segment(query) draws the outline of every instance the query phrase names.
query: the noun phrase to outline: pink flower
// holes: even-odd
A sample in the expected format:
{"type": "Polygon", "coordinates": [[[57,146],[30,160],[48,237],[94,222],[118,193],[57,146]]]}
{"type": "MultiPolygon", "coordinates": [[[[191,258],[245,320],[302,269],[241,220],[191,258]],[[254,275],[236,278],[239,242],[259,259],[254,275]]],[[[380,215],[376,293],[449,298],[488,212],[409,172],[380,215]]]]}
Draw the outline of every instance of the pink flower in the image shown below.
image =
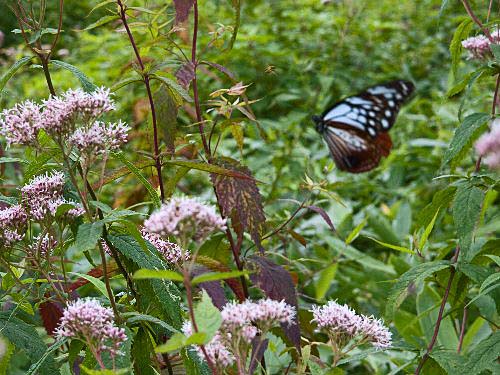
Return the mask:
{"type": "Polygon", "coordinates": [[[163,204],[159,211],[154,212],[144,223],[144,226],[148,232],[160,234],[164,236],[174,235],[175,236],[187,236],[194,239],[195,241],[200,242],[215,230],[225,230],[226,226],[226,220],[221,218],[215,211],[215,207],[206,205],[192,198],[172,198],[167,204],[163,204]]]}
{"type": "Polygon", "coordinates": [[[57,246],[57,242],[54,237],[46,233],[43,237],[39,235],[33,238],[33,241],[28,247],[29,252],[33,254],[38,254],[44,257],[51,254],[57,246]]]}
{"type": "Polygon", "coordinates": [[[150,233],[143,229],[142,228],[141,233],[144,239],[151,243],[164,257],[168,263],[175,264],[189,259],[189,252],[184,250],[178,245],[169,241],[162,239],[159,234],[154,233],[150,233]]]}
{"type": "Polygon", "coordinates": [[[492,54],[491,53],[490,46],[490,42],[488,38],[483,35],[478,35],[480,36],[471,37],[463,41],[462,42],[462,46],[469,51],[471,58],[480,59],[484,59],[492,54]]]}
{"type": "Polygon", "coordinates": [[[112,309],[102,306],[98,300],[94,299],[79,299],[74,302],[70,302],[64,310],[60,323],[55,332],[57,338],[60,339],[65,337],[80,340],[86,343],[97,353],[108,350],[113,357],[117,354],[120,346],[126,339],[125,329],[114,326],[112,309]]]}
{"type": "Polygon", "coordinates": [[[484,163],[492,169],[500,169],[500,119],[495,119],[491,125],[491,131],[482,135],[478,140],[475,145],[476,151],[480,156],[484,157],[484,163]]]}
{"type": "Polygon", "coordinates": [[[382,320],[376,319],[372,316],[368,317],[363,315],[361,315],[362,320],[359,326],[359,334],[365,338],[370,342],[377,348],[381,349],[385,349],[391,347],[392,341],[392,334],[384,324],[382,320]]]}
{"type": "Polygon", "coordinates": [[[0,114],[0,134],[5,137],[8,147],[12,144],[29,145],[35,145],[37,140],[37,136],[41,126],[41,107],[37,104],[29,100],[20,104],[16,104],[13,108],[4,110],[0,114]]]}
{"type": "Polygon", "coordinates": [[[89,155],[101,154],[110,151],[114,151],[120,148],[120,146],[127,142],[127,134],[130,129],[131,128],[121,121],[117,123],[106,123],[98,121],[95,121],[90,127],[77,129],[69,138],[69,143],[78,149],[82,153],[89,155]]]}
{"type": "Polygon", "coordinates": [[[22,206],[18,205],[14,205],[4,209],[0,210],[0,242],[5,246],[9,246],[12,244],[22,240],[24,236],[28,220],[28,216],[26,212],[22,206]]]}
{"type": "Polygon", "coordinates": [[[39,175],[32,179],[28,184],[21,188],[22,199],[26,206],[30,215],[34,219],[40,221],[50,218],[55,217],[57,210],[61,205],[70,204],[75,207],[65,214],[70,217],[74,217],[81,216],[84,212],[83,208],[77,203],[66,200],[63,196],[63,190],[65,181],[63,173],[57,171],[50,174],[39,175]]]}

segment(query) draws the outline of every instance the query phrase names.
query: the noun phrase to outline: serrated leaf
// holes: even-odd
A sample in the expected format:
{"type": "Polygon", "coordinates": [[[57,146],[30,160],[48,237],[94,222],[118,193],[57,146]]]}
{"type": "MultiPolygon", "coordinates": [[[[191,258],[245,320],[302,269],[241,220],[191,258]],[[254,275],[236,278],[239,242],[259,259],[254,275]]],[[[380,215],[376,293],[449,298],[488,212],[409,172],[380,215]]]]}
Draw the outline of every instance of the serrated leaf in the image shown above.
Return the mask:
{"type": "Polygon", "coordinates": [[[205,337],[203,343],[208,343],[214,336],[222,323],[222,317],[220,311],[214,305],[210,297],[204,289],[202,293],[202,298],[200,302],[195,306],[194,313],[196,324],[200,333],[204,333],[205,337]]]}
{"type": "Polygon", "coordinates": [[[71,247],[77,251],[82,253],[87,250],[91,250],[95,248],[98,242],[102,235],[104,224],[100,221],[90,223],[85,223],[79,226],[75,242],[73,244],[71,247]]]}
{"type": "Polygon", "coordinates": [[[47,349],[41,358],[35,363],[31,365],[26,375],[37,374],[40,368],[46,359],[50,356],[63,345],[65,345],[68,340],[68,338],[64,338],[57,341],[48,348],[47,349]]]}
{"type": "Polygon", "coordinates": [[[99,292],[104,296],[109,299],[109,295],[108,295],[105,283],[97,278],[90,275],[74,272],[69,272],[69,274],[72,274],[84,279],[88,281],[94,285],[99,292]]]}
{"type": "Polygon", "coordinates": [[[418,245],[418,249],[421,251],[423,250],[429,236],[433,229],[434,225],[439,213],[439,207],[431,221],[427,226],[424,231],[421,237],[418,245]]]}
{"type": "Polygon", "coordinates": [[[468,183],[463,183],[458,187],[452,209],[453,216],[461,250],[461,259],[468,260],[467,253],[471,244],[474,230],[479,218],[481,212],[481,208],[484,197],[484,192],[479,188],[468,183]]]}
{"type": "Polygon", "coordinates": [[[136,312],[127,312],[120,315],[125,318],[128,324],[132,324],[140,322],[146,322],[155,324],[163,328],[172,333],[179,332],[176,328],[173,327],[161,320],[153,316],[136,312]]]}
{"type": "Polygon", "coordinates": [[[71,72],[80,82],[84,91],[88,92],[92,92],[96,90],[97,86],[93,84],[87,76],[76,67],[72,65],[62,61],[56,60],[50,60],[51,64],[58,66],[71,72]]]}
{"type": "Polygon", "coordinates": [[[430,203],[422,209],[418,217],[417,227],[421,227],[424,226],[428,226],[435,214],[438,210],[443,209],[451,202],[452,202],[455,196],[456,188],[455,186],[449,186],[444,189],[439,191],[433,195],[431,204],[430,203]]]}
{"type": "Polygon", "coordinates": [[[450,143],[450,145],[443,158],[442,167],[450,163],[454,166],[460,162],[471,147],[472,143],[479,134],[480,130],[484,128],[486,123],[490,119],[490,115],[485,113],[475,113],[466,117],[460,125],[456,129],[453,137],[450,143]]]}
{"type": "Polygon", "coordinates": [[[128,160],[122,152],[118,152],[112,154],[115,158],[119,160],[133,173],[134,173],[139,180],[147,190],[152,200],[155,207],[160,209],[161,205],[161,200],[156,191],[142,173],[133,163],[128,160]]]}
{"type": "Polygon", "coordinates": [[[175,74],[178,83],[186,90],[188,90],[191,82],[195,77],[195,68],[194,64],[190,61],[181,66],[177,71],[175,74]]]}
{"type": "Polygon", "coordinates": [[[446,268],[450,266],[450,261],[440,261],[428,262],[417,265],[406,272],[398,279],[391,289],[391,290],[387,299],[386,310],[386,314],[392,321],[395,311],[401,304],[408,295],[408,288],[411,283],[418,284],[436,272],[446,268]]]}
{"type": "MultiPolygon", "coordinates": [[[[290,305],[294,307],[298,310],[298,303],[294,284],[289,272],[279,265],[261,256],[251,256],[248,261],[251,269],[256,272],[249,276],[253,283],[263,291],[268,298],[279,301],[283,300],[290,305]]],[[[296,315],[291,325],[282,324],[282,328],[288,338],[300,352],[300,326],[296,315]]]]}
{"type": "Polygon", "coordinates": [[[467,357],[467,361],[463,368],[461,373],[471,375],[478,374],[493,365],[496,370],[500,370],[500,365],[496,362],[500,351],[500,331],[497,331],[477,345],[469,354],[467,357]]]}
{"type": "Polygon", "coordinates": [[[19,69],[31,62],[32,59],[34,59],[34,56],[25,56],[18,60],[12,65],[8,68],[6,72],[1,76],[0,81],[0,92],[2,92],[5,86],[8,82],[16,73],[19,69]]]}
{"type": "Polygon", "coordinates": [[[453,76],[456,76],[457,71],[461,56],[462,46],[461,42],[468,37],[473,25],[473,21],[469,18],[465,18],[459,25],[455,31],[452,40],[450,44],[450,51],[452,63],[451,66],[453,76]]]}
{"type": "Polygon", "coordinates": [[[163,270],[143,269],[139,269],[134,273],[133,278],[137,280],[152,279],[170,280],[175,281],[183,281],[183,276],[179,273],[174,271],[168,270],[163,270]]]}
{"type": "Polygon", "coordinates": [[[223,215],[227,217],[231,217],[232,224],[236,231],[240,233],[244,231],[250,234],[257,246],[260,246],[260,236],[266,219],[264,214],[260,192],[255,181],[252,176],[251,172],[247,167],[243,166],[237,161],[225,158],[216,161],[217,165],[225,169],[248,177],[244,179],[212,173],[210,177],[216,191],[223,215]]]}
{"type": "MultiPolygon", "coordinates": [[[[192,102],[193,100],[185,89],[176,82],[166,77],[155,74],[151,74],[150,77],[154,79],[156,79],[163,83],[172,91],[181,98],[188,102],[192,102]]],[[[183,103],[178,103],[179,105],[183,103]]]]}

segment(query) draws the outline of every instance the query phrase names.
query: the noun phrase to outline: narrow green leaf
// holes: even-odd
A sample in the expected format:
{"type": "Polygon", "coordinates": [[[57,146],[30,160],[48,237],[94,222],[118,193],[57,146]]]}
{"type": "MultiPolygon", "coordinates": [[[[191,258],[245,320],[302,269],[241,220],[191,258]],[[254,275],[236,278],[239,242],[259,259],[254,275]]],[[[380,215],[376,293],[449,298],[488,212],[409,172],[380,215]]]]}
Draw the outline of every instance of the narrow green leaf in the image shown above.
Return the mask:
{"type": "Polygon", "coordinates": [[[117,15],[108,15],[100,18],[100,19],[86,27],[81,31],[86,31],[91,30],[98,27],[106,24],[113,21],[120,19],[121,18],[117,15]]]}
{"type": "Polygon", "coordinates": [[[411,254],[415,254],[415,252],[407,248],[400,246],[390,244],[383,242],[371,237],[368,237],[372,240],[385,247],[395,250],[411,254]]]}
{"type": "Polygon", "coordinates": [[[137,280],[148,279],[163,279],[175,281],[183,281],[183,276],[179,273],[169,270],[159,270],[143,269],[139,269],[134,273],[133,278],[137,280]]]}
{"type": "Polygon", "coordinates": [[[460,125],[456,129],[450,145],[443,158],[442,166],[451,163],[453,167],[460,162],[470,148],[473,142],[480,132],[485,126],[490,117],[490,115],[486,113],[475,113],[466,117],[460,125]]]}
{"type": "Polygon", "coordinates": [[[8,82],[16,73],[19,69],[31,62],[32,59],[34,59],[34,56],[26,56],[24,57],[23,57],[17,61],[1,76],[0,81],[0,92],[2,92],[5,86],[8,82]]]}
{"type": "Polygon", "coordinates": [[[334,263],[329,265],[324,269],[320,273],[318,281],[316,285],[316,300],[323,300],[331,285],[331,284],[335,277],[338,267],[338,263],[334,263]]]}
{"type": "Polygon", "coordinates": [[[109,296],[107,292],[106,286],[104,282],[92,276],[85,274],[74,272],[69,272],[69,274],[72,274],[84,279],[88,281],[93,284],[100,293],[104,296],[109,299],[109,296]]]}
{"type": "Polygon", "coordinates": [[[429,236],[433,229],[436,220],[439,213],[439,207],[433,218],[424,231],[420,239],[418,247],[421,252],[423,250],[429,236]]]}
{"type": "Polygon", "coordinates": [[[457,71],[461,56],[462,46],[461,42],[468,37],[473,25],[473,21],[469,18],[465,18],[460,24],[455,31],[452,40],[450,44],[450,49],[452,64],[452,73],[455,78],[457,71]]]}
{"type": "Polygon", "coordinates": [[[172,178],[168,179],[165,185],[165,197],[166,199],[170,198],[173,194],[179,181],[189,172],[190,168],[186,167],[179,167],[176,172],[174,176],[172,178]]]}
{"type": "Polygon", "coordinates": [[[80,82],[84,91],[88,92],[92,92],[96,90],[97,86],[93,84],[87,76],[81,71],[76,67],[72,65],[62,61],[56,60],[51,60],[51,64],[58,66],[71,72],[80,82]]]}
{"type": "Polygon", "coordinates": [[[250,271],[233,271],[229,272],[210,272],[202,274],[193,278],[191,282],[193,286],[195,286],[201,283],[205,282],[223,280],[227,279],[234,278],[250,274],[250,271]]]}
{"type": "Polygon", "coordinates": [[[128,160],[122,152],[118,152],[112,154],[115,158],[121,161],[124,165],[128,167],[131,172],[134,173],[139,180],[144,186],[147,190],[156,208],[161,208],[161,201],[156,191],[144,176],[141,172],[133,163],[128,160]]]}
{"type": "Polygon", "coordinates": [[[170,332],[175,333],[180,331],[170,325],[159,319],[153,316],[147,314],[143,314],[136,312],[125,312],[127,313],[122,313],[122,317],[125,318],[128,324],[132,324],[140,322],[146,322],[155,324],[160,326],[170,332]]]}
{"type": "MultiPolygon", "coordinates": [[[[127,78],[125,79],[120,81],[111,86],[111,91],[114,92],[118,91],[119,89],[124,87],[133,83],[140,83],[144,82],[140,79],[138,78],[127,78]]],[[[112,0],[114,1],[116,0],[112,0]]]]}

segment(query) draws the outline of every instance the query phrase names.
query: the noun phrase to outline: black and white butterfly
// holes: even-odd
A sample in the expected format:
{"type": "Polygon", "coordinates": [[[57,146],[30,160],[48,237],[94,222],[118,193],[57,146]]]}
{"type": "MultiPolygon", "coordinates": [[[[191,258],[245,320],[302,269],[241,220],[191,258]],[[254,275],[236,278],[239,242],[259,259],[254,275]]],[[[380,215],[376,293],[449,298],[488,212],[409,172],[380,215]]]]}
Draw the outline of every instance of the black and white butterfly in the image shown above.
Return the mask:
{"type": "Polygon", "coordinates": [[[359,173],[371,170],[378,165],[382,156],[388,156],[392,146],[392,142],[388,132],[395,122],[396,118],[401,106],[406,102],[415,90],[413,83],[405,80],[397,80],[370,87],[359,93],[341,100],[328,109],[320,116],[313,116],[317,131],[324,137],[334,161],[339,169],[353,173],[359,173]]]}

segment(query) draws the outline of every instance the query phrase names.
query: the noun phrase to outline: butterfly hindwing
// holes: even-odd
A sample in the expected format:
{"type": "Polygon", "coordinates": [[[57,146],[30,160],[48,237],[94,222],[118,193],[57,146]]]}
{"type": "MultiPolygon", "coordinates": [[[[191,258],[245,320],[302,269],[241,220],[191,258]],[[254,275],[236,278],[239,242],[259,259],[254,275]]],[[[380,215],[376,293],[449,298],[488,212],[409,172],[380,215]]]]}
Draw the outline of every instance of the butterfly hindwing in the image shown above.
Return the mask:
{"type": "Polygon", "coordinates": [[[407,100],[414,90],[414,86],[411,82],[399,80],[373,86],[356,95],[348,97],[337,103],[324,112],[322,116],[316,118],[317,128],[324,137],[328,145],[332,156],[339,169],[355,173],[365,172],[374,168],[378,165],[382,156],[387,156],[392,146],[392,142],[387,132],[394,124],[401,105],[407,100]]]}

